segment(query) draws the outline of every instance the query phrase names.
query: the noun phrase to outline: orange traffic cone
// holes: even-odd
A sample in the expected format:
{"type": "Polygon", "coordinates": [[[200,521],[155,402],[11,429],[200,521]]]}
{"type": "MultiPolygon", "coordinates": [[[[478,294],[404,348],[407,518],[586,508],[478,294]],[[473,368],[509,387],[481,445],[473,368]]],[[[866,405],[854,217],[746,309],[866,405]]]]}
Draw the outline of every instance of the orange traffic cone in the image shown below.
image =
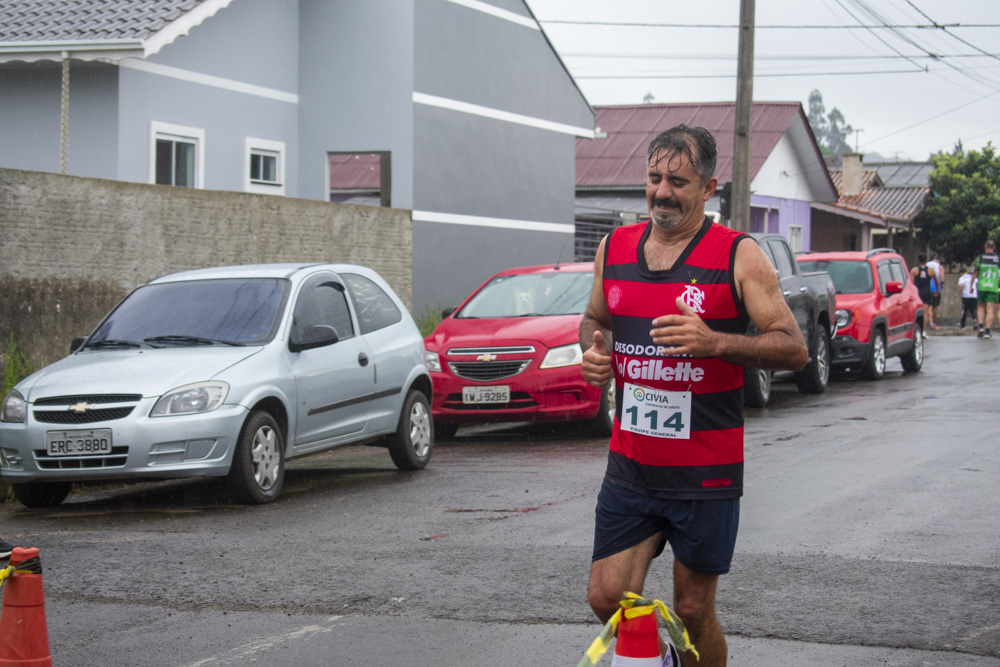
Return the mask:
{"type": "Polygon", "coordinates": [[[9,563],[14,571],[4,583],[2,607],[0,614],[0,667],[51,667],[52,661],[49,653],[39,552],[37,548],[18,548],[13,549],[9,563]]]}
{"type": "Polygon", "coordinates": [[[612,667],[661,667],[660,649],[658,638],[658,619],[654,612],[632,618],[623,618],[618,628],[614,657],[611,664],[612,667]]]}

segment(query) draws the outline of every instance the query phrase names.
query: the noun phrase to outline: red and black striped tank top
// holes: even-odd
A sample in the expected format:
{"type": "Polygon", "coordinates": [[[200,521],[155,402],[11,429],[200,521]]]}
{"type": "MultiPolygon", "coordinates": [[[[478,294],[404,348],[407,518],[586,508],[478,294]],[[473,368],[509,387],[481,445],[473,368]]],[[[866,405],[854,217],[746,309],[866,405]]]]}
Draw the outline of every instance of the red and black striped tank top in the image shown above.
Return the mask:
{"type": "Polygon", "coordinates": [[[616,418],[610,448],[606,480],[653,497],[671,499],[733,498],[742,495],[743,465],[743,367],[719,359],[670,356],[667,350],[654,345],[650,336],[653,318],[679,312],[675,298],[680,297],[714,331],[745,334],[750,319],[736,292],[733,271],[736,246],[745,236],[707,219],[670,270],[652,271],[647,267],[643,250],[653,223],[631,225],[615,229],[606,242],[603,272],[603,291],[611,315],[613,350],[612,355],[617,394],[616,418]]]}

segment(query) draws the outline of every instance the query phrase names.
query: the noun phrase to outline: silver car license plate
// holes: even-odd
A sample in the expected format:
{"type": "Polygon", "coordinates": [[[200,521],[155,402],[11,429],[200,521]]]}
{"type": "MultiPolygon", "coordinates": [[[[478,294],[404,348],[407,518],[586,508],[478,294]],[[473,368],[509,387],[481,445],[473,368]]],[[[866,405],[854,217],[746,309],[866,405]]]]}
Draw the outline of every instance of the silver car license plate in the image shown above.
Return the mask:
{"type": "Polygon", "coordinates": [[[110,454],[112,449],[112,434],[111,429],[93,429],[89,430],[53,431],[46,432],[46,447],[48,455],[53,457],[64,456],[80,456],[110,454]]]}
{"type": "Polygon", "coordinates": [[[463,387],[463,404],[506,403],[510,401],[510,390],[509,386],[486,386],[482,387],[463,387]]]}

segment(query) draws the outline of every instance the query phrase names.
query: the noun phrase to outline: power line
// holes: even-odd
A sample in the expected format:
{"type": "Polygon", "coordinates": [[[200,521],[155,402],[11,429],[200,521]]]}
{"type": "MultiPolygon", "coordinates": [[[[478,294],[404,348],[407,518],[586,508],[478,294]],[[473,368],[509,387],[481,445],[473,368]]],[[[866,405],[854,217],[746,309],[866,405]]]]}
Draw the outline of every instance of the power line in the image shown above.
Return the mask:
{"type": "MultiPolygon", "coordinates": [[[[734,24],[709,24],[628,22],[585,20],[539,19],[538,23],[557,25],[583,25],[619,27],[674,28],[736,29],[741,26],[734,24]]],[[[778,30],[785,29],[840,30],[885,29],[889,26],[883,25],[756,25],[754,29],[773,29],[778,30]]],[[[1000,28],[1000,24],[971,24],[954,23],[950,24],[927,24],[899,25],[893,27],[900,28],[925,29],[956,28],[1000,28]]]]}
{"type": "MultiPolygon", "coordinates": [[[[850,72],[817,72],[754,74],[754,78],[795,77],[836,76],[856,76],[878,74],[901,74],[926,73],[924,68],[913,70],[856,71],[850,72]]],[[[632,79],[689,79],[736,78],[736,73],[729,74],[696,74],[674,75],[582,75],[574,76],[575,79],[586,79],[590,80],[603,79],[627,80],[632,79]]]]}

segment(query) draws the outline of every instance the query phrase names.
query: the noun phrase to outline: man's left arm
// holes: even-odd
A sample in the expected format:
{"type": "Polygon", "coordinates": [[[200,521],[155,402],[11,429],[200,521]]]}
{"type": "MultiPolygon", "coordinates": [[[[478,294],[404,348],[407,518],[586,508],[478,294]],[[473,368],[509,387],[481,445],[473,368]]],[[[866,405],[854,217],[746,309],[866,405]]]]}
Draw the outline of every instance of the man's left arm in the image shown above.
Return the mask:
{"type": "Polygon", "coordinates": [[[758,368],[800,371],[808,361],[808,350],[797,323],[781,293],[775,270],[758,245],[751,240],[746,239],[738,244],[734,264],[734,275],[738,294],[742,299],[750,318],[761,333],[755,336],[712,331],[679,297],[676,303],[682,314],[662,316],[653,320],[652,339],[655,344],[671,347],[671,354],[689,354],[695,357],[716,357],[732,363],[758,368]]]}

